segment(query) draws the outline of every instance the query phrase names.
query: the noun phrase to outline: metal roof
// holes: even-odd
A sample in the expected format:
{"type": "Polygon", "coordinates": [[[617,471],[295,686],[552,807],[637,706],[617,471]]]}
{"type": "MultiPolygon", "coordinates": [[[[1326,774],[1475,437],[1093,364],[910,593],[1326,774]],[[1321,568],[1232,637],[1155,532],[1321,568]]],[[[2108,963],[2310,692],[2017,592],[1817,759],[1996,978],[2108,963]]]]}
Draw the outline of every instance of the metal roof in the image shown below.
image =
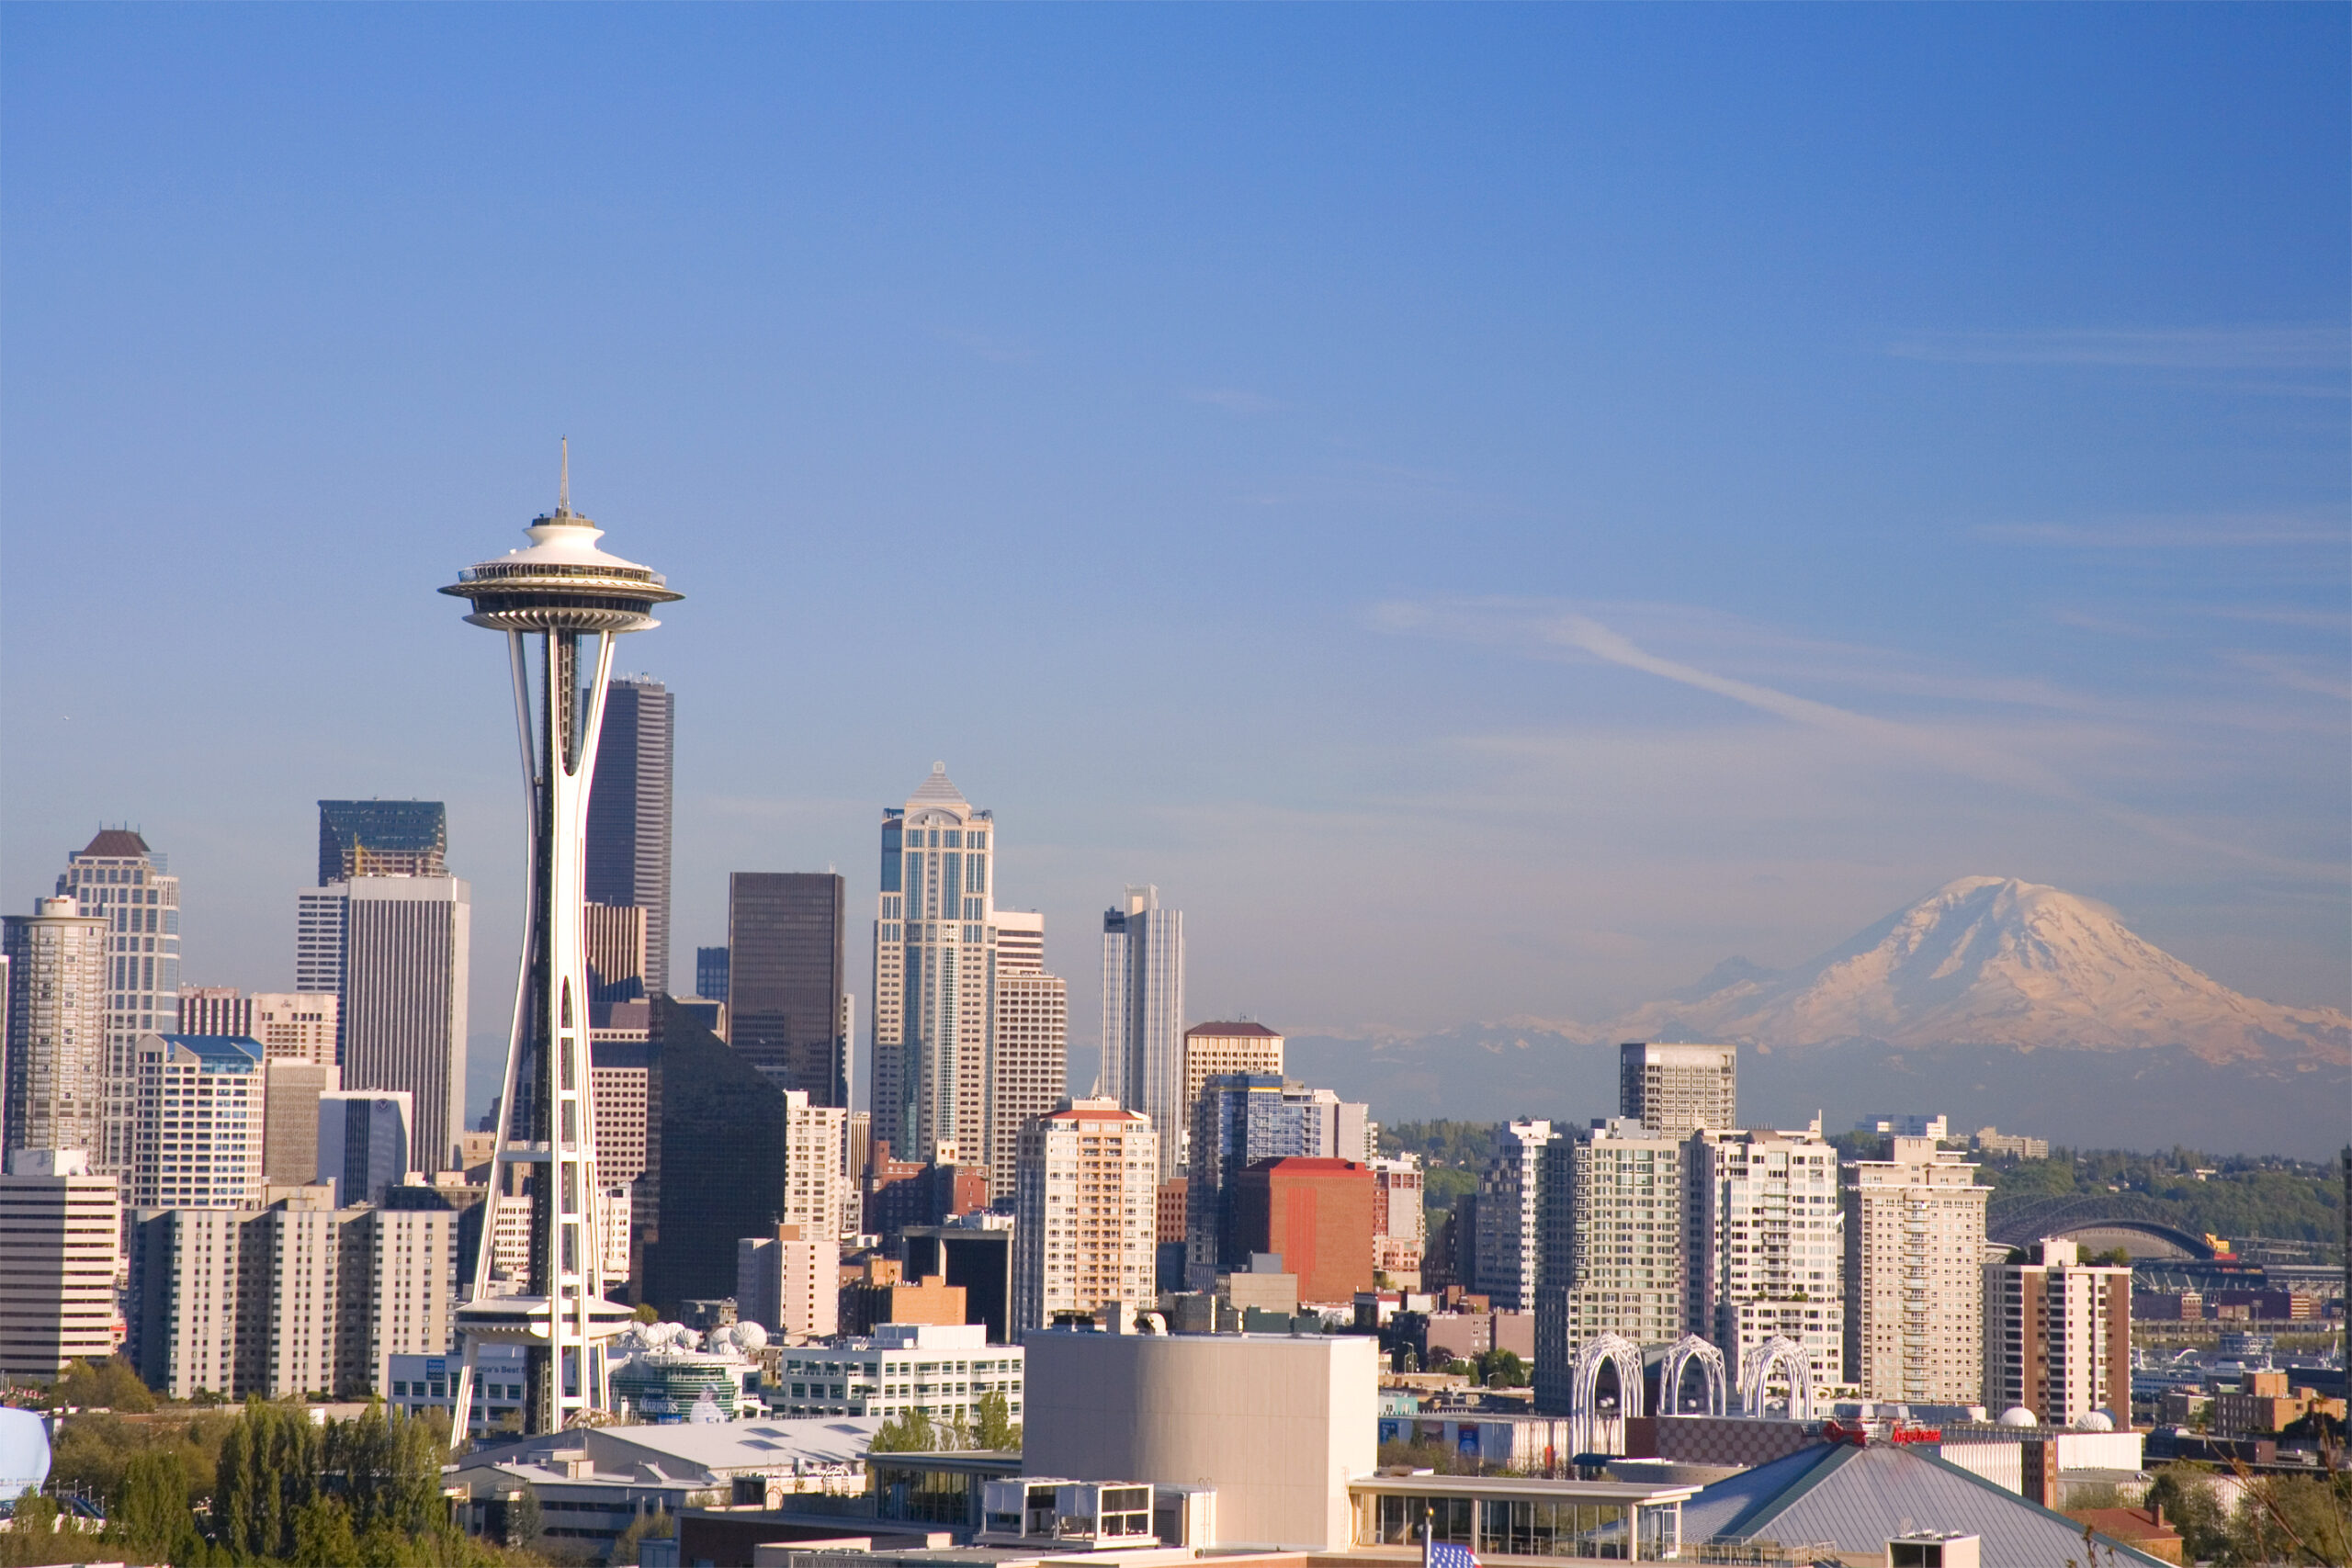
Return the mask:
{"type": "Polygon", "coordinates": [[[171,1034],[157,1036],[172,1045],[197,1056],[209,1067],[236,1070],[251,1070],[258,1066],[266,1054],[263,1044],[250,1037],[171,1034]]]}
{"type": "MultiPolygon", "coordinates": [[[[1684,1541],[1768,1540],[1786,1543],[1833,1543],[1840,1552],[1878,1554],[1889,1539],[1922,1530],[1954,1531],[1979,1536],[1981,1568],[2043,1568],[2082,1553],[2083,1526],[1942,1459],[1910,1446],[1838,1444],[1813,1447],[1706,1487],[1683,1507],[1684,1541]]],[[[2154,1565],[2157,1559],[2101,1535],[2097,1539],[2133,1564],[2154,1565]]]]}

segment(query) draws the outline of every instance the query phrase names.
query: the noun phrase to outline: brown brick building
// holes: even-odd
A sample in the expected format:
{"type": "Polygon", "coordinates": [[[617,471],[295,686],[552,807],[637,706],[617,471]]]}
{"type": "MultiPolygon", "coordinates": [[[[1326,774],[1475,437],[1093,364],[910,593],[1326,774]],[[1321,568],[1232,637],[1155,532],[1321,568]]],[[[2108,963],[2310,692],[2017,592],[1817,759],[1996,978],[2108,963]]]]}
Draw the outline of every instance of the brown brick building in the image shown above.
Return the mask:
{"type": "Polygon", "coordinates": [[[1237,1222],[1242,1250],[1282,1255],[1286,1271],[1297,1276],[1299,1301],[1309,1304],[1351,1303],[1356,1292],[1374,1289],[1375,1175],[1370,1167],[1347,1160],[1293,1156],[1255,1161],[1238,1174],[1237,1190],[1237,1222]]]}

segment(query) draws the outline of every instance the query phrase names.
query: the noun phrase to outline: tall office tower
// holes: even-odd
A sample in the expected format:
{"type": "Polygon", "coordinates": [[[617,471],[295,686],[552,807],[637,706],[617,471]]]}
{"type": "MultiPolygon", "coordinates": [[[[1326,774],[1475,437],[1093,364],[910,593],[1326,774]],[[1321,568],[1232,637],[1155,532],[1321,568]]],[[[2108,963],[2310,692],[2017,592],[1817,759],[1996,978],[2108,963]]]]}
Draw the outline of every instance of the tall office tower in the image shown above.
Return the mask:
{"type": "Polygon", "coordinates": [[[582,937],[588,976],[592,1025],[602,1027],[609,1019],[616,1003],[642,999],[648,994],[647,969],[648,911],[639,907],[588,903],[582,906],[582,937]]]}
{"type": "Polygon", "coordinates": [[[111,1356],[120,1212],[119,1181],[111,1176],[92,1175],[85,1149],[28,1148],[10,1152],[0,1182],[0,1247],[7,1264],[0,1269],[0,1377],[50,1382],[77,1358],[97,1363],[111,1356]]]}
{"type": "Polygon", "coordinates": [[[413,1097],[413,1161],[428,1174],[450,1168],[463,1108],[469,952],[469,886],[463,880],[447,876],[366,876],[342,884],[347,894],[343,994],[342,1078],[345,1089],[405,1090],[413,1097]]]}
{"type": "Polygon", "coordinates": [[[1059,1314],[1090,1313],[1107,1301],[1141,1302],[1156,1295],[1154,1248],[1159,1137],[1146,1116],[1106,1098],[1075,1100],[1029,1122],[1023,1132],[1015,1183],[1013,1335],[1048,1326],[1059,1314]]]}
{"type": "Polygon", "coordinates": [[[1543,1258],[1536,1297],[1537,1406],[1550,1414],[1569,1412],[1577,1346],[1597,1336],[1611,1333],[1647,1345],[1679,1338],[1686,1308],[1683,1144],[1677,1136],[1649,1134],[1634,1120],[1616,1117],[1552,1140],[1541,1152],[1543,1258]]]}
{"type": "Polygon", "coordinates": [[[1182,1103],[1187,1124],[1209,1077],[1236,1074],[1282,1076],[1284,1070],[1284,1037],[1257,1023],[1247,1021],[1204,1022],[1186,1031],[1183,1037],[1184,1081],[1182,1103]]]}
{"type": "Polygon", "coordinates": [[[1723,1348],[1734,1384],[1760,1346],[1778,1335],[1804,1347],[1816,1386],[1844,1382],[1843,1215],[1838,1194],[1838,1155],[1816,1132],[1710,1129],[1690,1134],[1685,1146],[1687,1263],[1686,1328],[1723,1348]]]}
{"type": "Polygon", "coordinates": [[[93,1169],[119,1172],[130,1164],[135,1091],[133,1053],[142,1033],[177,1032],[177,996],[180,983],[179,890],[177,877],[168,874],[165,857],[150,850],[138,831],[102,829],[85,849],[70,856],[67,871],[57,879],[56,895],[76,898],[82,912],[108,921],[107,1012],[103,1149],[94,1154],[93,1169]]]}
{"type": "Polygon", "coordinates": [[[183,987],[180,993],[181,1033],[248,1037],[262,1043],[267,1059],[334,1065],[341,998],[334,993],[255,993],[248,997],[233,987],[183,987]]]}
{"type": "Polygon", "coordinates": [[[1526,1311],[1535,1307],[1544,1256],[1544,1219],[1541,1164],[1544,1149],[1559,1136],[1549,1121],[1513,1121],[1497,1129],[1495,1151],[1477,1190],[1475,1288],[1498,1310],[1526,1311]]]}
{"type": "Polygon", "coordinates": [[[130,1187],[132,1206],[141,1208],[251,1208],[260,1197],[265,1113],[261,1047],[254,1041],[222,1037],[147,1034],[136,1050],[135,1134],[130,1187]]]}
{"type": "Polygon", "coordinates": [[[696,995],[704,998],[723,1001],[728,995],[731,969],[729,950],[723,945],[697,947],[695,951],[696,995]]]}
{"type": "Polygon", "coordinates": [[[37,898],[34,914],[0,919],[0,942],[7,960],[5,1071],[0,1073],[0,1149],[73,1149],[86,1152],[90,1171],[113,1177],[124,1168],[108,1160],[105,1113],[107,1102],[109,919],[84,912],[78,899],[37,898]]]}
{"type": "Polygon", "coordinates": [[[322,1064],[296,1058],[281,1057],[264,1060],[264,1122],[261,1177],[266,1187],[304,1186],[315,1182],[319,1165],[319,1105],[322,1096],[340,1088],[339,1069],[331,1061],[322,1064]]]}
{"type": "Polygon", "coordinates": [[[600,1181],[626,1186],[645,1173],[648,1144],[650,1045],[641,1042],[595,1041],[592,1045],[593,1115],[600,1181]]]}
{"type": "Polygon", "coordinates": [[[1021,1129],[1031,1117],[1050,1113],[1067,1095],[1068,997],[1066,981],[1044,972],[1044,915],[998,910],[994,993],[985,1158],[992,1197],[1005,1198],[1013,1192],[1021,1129]]]}
{"type": "Polygon", "coordinates": [[[1984,1269],[1984,1404],[1996,1415],[2021,1405],[2051,1427],[2071,1427],[2094,1411],[2104,1412],[2119,1429],[2130,1426],[2132,1267],[2081,1263],[2077,1243],[2047,1238],[2028,1248],[2024,1261],[1987,1264],[1984,1269]]]}
{"type": "Polygon", "coordinates": [[[1736,1047],[1731,1045],[1628,1043],[1621,1045],[1620,1117],[1639,1121],[1650,1133],[1687,1134],[1702,1127],[1724,1129],[1736,1127],[1736,1047]]]}
{"type": "Polygon", "coordinates": [[[796,1089],[785,1093],[786,1186],[783,1196],[781,1223],[798,1227],[805,1236],[829,1239],[838,1235],[846,1183],[842,1174],[848,1112],[844,1108],[813,1103],[809,1096],[796,1089]]]}
{"type": "Polygon", "coordinates": [[[303,889],[297,894],[296,987],[299,993],[342,995],[348,891],[341,881],[314,889],[303,889]]]}
{"type": "Polygon", "coordinates": [[[1983,1260],[1986,1204],[1991,1189],[1974,1185],[1975,1165],[1939,1154],[1934,1140],[1892,1137],[1886,1159],[1848,1162],[1841,1169],[1846,1314],[1845,1376],[1863,1398],[1917,1403],[1973,1404],[1983,1395],[1983,1260]]]}
{"type": "Polygon", "coordinates": [[[340,1090],[322,1093],[318,1105],[316,1182],[333,1187],[334,1206],[342,1208],[381,1201],[387,1188],[406,1183],[411,1167],[412,1096],[406,1091],[340,1090]]]}
{"type": "Polygon", "coordinates": [[[1185,1099],[1183,925],[1182,911],[1160,908],[1155,886],[1128,886],[1121,907],[1106,911],[1103,922],[1102,967],[1102,1089],[1129,1109],[1144,1113],[1155,1128],[1166,1130],[1160,1141],[1161,1180],[1183,1173],[1189,1106],[1185,1099]]]}
{"type": "Polygon", "coordinates": [[[1336,1097],[1327,1090],[1310,1090],[1268,1074],[1229,1074],[1208,1078],[1193,1108],[1191,1168],[1186,1177],[1186,1282],[1192,1290],[1212,1290],[1216,1274],[1248,1267],[1249,1252],[1238,1229],[1237,1203],[1240,1176],[1251,1163],[1276,1157],[1338,1158],[1333,1134],[1336,1097]]]}
{"type": "MultiPolygon", "coordinates": [[[[507,1059],[492,1183],[496,1191],[509,1164],[531,1167],[531,1259],[524,1293],[491,1299],[488,1289],[494,1248],[480,1247],[471,1300],[459,1316],[467,1348],[456,1401],[455,1429],[468,1430],[477,1348],[485,1342],[523,1345],[528,1369],[522,1427],[528,1435],[558,1431],[608,1404],[604,1347],[629,1318],[628,1309],[605,1300],[594,1204],[599,1184],[594,1146],[582,907],[587,900],[585,842],[616,635],[653,626],[652,608],[681,598],[655,572],[599,550],[600,529],[569,508],[567,471],[555,511],[533,521],[528,548],[470,568],[442,592],[471,602],[468,622],[506,636],[528,789],[529,886],[522,979],[507,1059]]],[[[435,1104],[418,1101],[419,1141],[431,1137],[436,1167],[454,1134],[455,1091],[435,1104]]],[[[347,989],[347,1039],[358,1039],[356,997],[347,989]]],[[[667,905],[666,770],[661,895],[667,905]]],[[[353,968],[358,958],[357,901],[354,900],[353,968]]]]}
{"type": "Polygon", "coordinates": [[[1392,1158],[1374,1158],[1370,1162],[1378,1186],[1375,1198],[1374,1268],[1406,1290],[1420,1288],[1426,1242],[1424,1173],[1418,1155],[1407,1152],[1392,1158]]]}
{"type": "Polygon", "coordinates": [[[842,1027],[844,989],[845,879],[836,874],[734,873],[729,880],[729,1043],[781,1089],[806,1093],[816,1105],[847,1108],[846,1042],[842,1027]]]}
{"type": "Polygon", "coordinates": [[[435,800],[320,800],[318,885],[323,886],[356,876],[446,876],[447,819],[445,804],[435,800]]]}
{"type": "Polygon", "coordinates": [[[644,981],[650,991],[668,993],[672,852],[674,696],[663,683],[647,674],[612,676],[606,690],[604,719],[594,764],[596,787],[587,807],[584,897],[593,903],[639,908],[646,912],[644,981]]]}
{"type": "MultiPolygon", "coordinates": [[[[943,762],[937,763],[902,808],[885,808],[881,829],[881,871],[875,939],[875,989],[871,1062],[872,1135],[903,1157],[933,1161],[942,1147],[983,1149],[987,1124],[989,1015],[993,994],[993,814],[972,807],[946,774],[943,762]]],[[[740,983],[745,956],[738,948],[730,956],[740,983]]]]}

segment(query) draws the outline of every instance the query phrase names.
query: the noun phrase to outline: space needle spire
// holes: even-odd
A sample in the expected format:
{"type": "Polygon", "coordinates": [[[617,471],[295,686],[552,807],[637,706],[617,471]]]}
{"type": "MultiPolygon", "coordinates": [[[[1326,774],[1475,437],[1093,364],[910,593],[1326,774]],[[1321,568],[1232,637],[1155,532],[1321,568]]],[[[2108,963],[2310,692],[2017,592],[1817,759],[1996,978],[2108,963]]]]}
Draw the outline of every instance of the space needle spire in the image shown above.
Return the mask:
{"type": "Polygon", "coordinates": [[[555,1432],[607,1405],[605,1347],[632,1318],[628,1307],[605,1300],[591,1093],[589,1002],[583,940],[584,829],[616,636],[655,626],[654,606],[681,599],[656,572],[598,549],[601,530],[570,508],[567,440],[558,508],[526,529],[530,546],[466,570],[442,592],[470,601],[468,623],[506,634],[526,782],[529,891],[521,971],[494,1142],[490,1205],[522,1201],[507,1195],[512,1167],[524,1167],[531,1217],[527,1273],[519,1294],[492,1296],[493,1215],[486,1214],[469,1300],[457,1313],[464,1347],[453,1435],[466,1438],[479,1346],[488,1342],[523,1345],[527,1375],[520,1402],[525,1434],[555,1432]]]}

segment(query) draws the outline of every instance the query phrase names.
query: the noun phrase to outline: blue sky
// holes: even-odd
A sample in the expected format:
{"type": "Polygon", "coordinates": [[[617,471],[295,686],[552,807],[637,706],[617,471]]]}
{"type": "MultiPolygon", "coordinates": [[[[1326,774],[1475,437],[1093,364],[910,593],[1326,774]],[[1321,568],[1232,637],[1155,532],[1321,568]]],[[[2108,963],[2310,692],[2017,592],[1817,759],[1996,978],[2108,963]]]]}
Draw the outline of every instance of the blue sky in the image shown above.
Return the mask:
{"type": "Polygon", "coordinates": [[[0,897],[23,908],[100,820],[139,822],[182,874],[192,981],[283,986],[320,795],[446,797],[456,867],[476,886],[475,1031],[503,1028],[521,878],[514,755],[500,649],[432,592],[551,502],[558,436],[572,438],[575,502],[689,597],[621,658],[680,692],[677,939],[720,941],[728,870],[841,867],[869,903],[876,818],[939,760],[1001,823],[1003,899],[1044,908],[1082,1047],[1092,1043],[1094,918],[1125,881],[1155,881],[1190,913],[1194,1014],[1245,1010],[1292,1029],[1429,1028],[1516,1014],[1597,1020],[1733,954],[1793,963],[1956,874],[2009,874],[2088,894],[2226,984],[2298,1004],[2348,1005],[2347,823],[2347,13],[2340,7],[14,7],[0,17],[0,897]]]}

